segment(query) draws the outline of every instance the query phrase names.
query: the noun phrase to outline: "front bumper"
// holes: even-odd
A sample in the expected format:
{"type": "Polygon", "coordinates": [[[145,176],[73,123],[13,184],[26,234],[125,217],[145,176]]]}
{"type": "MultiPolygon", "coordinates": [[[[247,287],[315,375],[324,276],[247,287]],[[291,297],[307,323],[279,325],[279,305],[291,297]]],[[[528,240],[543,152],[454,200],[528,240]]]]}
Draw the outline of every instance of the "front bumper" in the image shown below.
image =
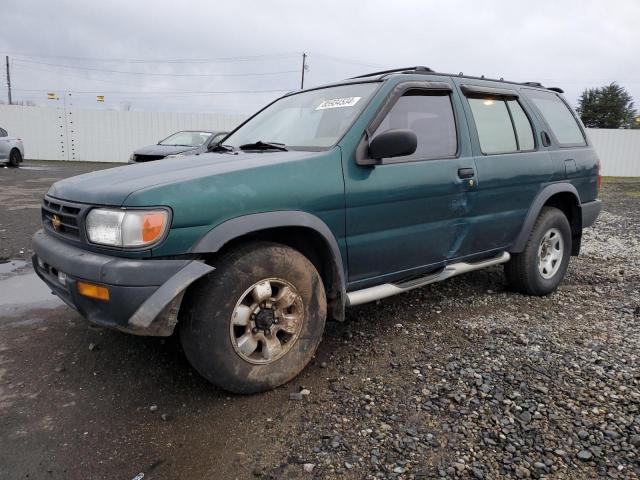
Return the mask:
{"type": "Polygon", "coordinates": [[[33,236],[33,265],[37,274],[52,290],[59,297],[91,322],[103,326],[139,335],[160,336],[170,336],[177,322],[177,315],[184,291],[192,282],[215,269],[201,261],[185,259],[169,260],[137,260],[92,253],[68,244],[41,230],[33,236]],[[82,296],[78,292],[76,282],[80,280],[108,287],[110,300],[104,301],[82,296]]]}

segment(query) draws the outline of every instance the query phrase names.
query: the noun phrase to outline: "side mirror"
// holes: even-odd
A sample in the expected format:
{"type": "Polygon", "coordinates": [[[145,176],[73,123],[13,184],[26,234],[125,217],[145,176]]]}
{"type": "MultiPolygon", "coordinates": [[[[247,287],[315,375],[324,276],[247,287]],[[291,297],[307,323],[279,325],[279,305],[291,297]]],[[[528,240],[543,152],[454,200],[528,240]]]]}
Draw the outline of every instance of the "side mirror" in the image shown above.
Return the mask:
{"type": "Polygon", "coordinates": [[[369,146],[369,156],[376,160],[387,158],[411,155],[416,151],[417,145],[417,136],[412,130],[406,129],[394,129],[385,131],[374,137],[369,146]]]}

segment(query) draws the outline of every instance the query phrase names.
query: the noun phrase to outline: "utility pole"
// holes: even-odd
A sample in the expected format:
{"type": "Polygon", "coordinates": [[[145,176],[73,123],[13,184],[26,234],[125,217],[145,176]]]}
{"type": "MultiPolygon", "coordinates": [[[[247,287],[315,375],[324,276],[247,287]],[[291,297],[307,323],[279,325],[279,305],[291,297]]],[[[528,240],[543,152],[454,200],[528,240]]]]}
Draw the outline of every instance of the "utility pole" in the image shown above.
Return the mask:
{"type": "Polygon", "coordinates": [[[301,81],[301,89],[304,89],[304,79],[306,67],[306,61],[307,55],[304,51],[302,54],[302,62],[301,81]]]}
{"type": "Polygon", "coordinates": [[[7,80],[8,96],[8,102],[10,106],[12,103],[11,85],[10,74],[9,57],[7,54],[6,59],[6,76],[7,80]]]}

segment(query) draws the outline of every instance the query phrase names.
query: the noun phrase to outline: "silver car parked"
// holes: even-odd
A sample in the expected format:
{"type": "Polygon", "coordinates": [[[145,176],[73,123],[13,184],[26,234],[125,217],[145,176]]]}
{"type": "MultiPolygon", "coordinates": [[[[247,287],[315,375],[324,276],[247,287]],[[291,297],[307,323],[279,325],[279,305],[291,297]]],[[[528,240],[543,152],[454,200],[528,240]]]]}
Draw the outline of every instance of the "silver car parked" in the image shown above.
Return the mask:
{"type": "Polygon", "coordinates": [[[16,167],[23,161],[24,155],[24,149],[22,140],[20,138],[10,137],[5,129],[0,128],[0,163],[6,163],[12,167],[16,167]]]}

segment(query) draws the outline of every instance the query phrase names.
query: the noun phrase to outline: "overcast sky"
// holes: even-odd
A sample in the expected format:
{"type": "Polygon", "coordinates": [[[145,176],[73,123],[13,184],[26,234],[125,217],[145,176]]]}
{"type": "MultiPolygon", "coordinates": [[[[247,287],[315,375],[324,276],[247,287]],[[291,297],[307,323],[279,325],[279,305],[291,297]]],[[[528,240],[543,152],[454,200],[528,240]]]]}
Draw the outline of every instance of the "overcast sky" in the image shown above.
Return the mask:
{"type": "MultiPolygon", "coordinates": [[[[368,1],[196,1],[168,2],[145,0],[3,0],[1,5],[0,54],[10,56],[14,100],[31,100],[41,105],[56,103],[47,99],[46,92],[71,92],[71,104],[84,108],[122,108],[128,104],[132,110],[215,111],[250,113],[284,92],[299,88],[302,51],[309,52],[305,86],[312,86],[380,69],[422,64],[441,72],[473,74],[518,81],[539,81],[548,86],[561,86],[573,105],[584,88],[600,86],[616,81],[628,90],[640,105],[640,0],[470,1],[382,0],[368,1]],[[105,94],[105,104],[96,103],[97,94],[105,94]]],[[[6,100],[4,72],[0,81],[0,99],[6,100]]]]}

